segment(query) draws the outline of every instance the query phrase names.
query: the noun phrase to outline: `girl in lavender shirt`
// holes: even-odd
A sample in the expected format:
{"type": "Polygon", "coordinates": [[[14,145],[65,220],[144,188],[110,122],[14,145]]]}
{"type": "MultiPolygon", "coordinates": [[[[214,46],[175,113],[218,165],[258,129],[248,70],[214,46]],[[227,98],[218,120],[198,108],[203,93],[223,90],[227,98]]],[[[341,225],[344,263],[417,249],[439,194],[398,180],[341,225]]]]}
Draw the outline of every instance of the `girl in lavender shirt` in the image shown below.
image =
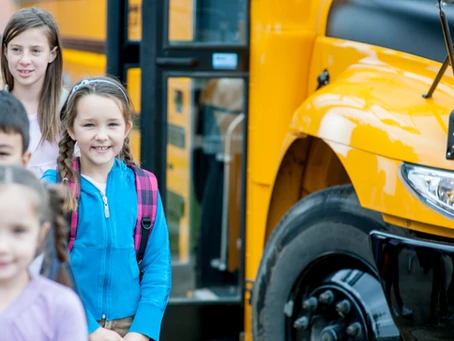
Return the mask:
{"type": "Polygon", "coordinates": [[[63,194],[58,186],[46,187],[27,170],[16,166],[0,166],[0,328],[0,340],[17,341],[84,341],[88,340],[86,317],[81,303],[78,297],[71,289],[40,276],[30,274],[28,268],[39,246],[52,226],[57,252],[60,258],[67,257],[65,240],[66,230],[62,207],[63,194]]]}

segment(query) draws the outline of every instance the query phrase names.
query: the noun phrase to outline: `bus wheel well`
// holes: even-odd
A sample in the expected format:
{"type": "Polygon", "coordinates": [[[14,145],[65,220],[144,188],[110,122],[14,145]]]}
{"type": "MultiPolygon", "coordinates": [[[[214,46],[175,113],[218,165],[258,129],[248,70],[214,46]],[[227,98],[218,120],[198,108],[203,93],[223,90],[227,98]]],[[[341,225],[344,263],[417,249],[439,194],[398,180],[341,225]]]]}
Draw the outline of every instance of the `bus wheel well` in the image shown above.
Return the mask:
{"type": "Polygon", "coordinates": [[[289,148],[283,158],[276,177],[268,212],[265,243],[280,220],[291,207],[302,198],[317,191],[337,185],[350,184],[351,181],[345,169],[334,151],[321,139],[309,136],[295,140],[289,148]]]}

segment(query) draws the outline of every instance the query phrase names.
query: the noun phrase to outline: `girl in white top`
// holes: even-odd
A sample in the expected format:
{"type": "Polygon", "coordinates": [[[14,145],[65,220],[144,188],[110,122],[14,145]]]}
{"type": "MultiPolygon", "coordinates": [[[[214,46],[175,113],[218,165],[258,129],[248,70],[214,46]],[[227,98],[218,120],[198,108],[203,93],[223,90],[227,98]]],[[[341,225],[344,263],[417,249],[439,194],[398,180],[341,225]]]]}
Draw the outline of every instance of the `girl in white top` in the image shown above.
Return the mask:
{"type": "Polygon", "coordinates": [[[58,152],[59,121],[58,116],[61,100],[65,95],[62,89],[62,51],[58,27],[53,17],[46,11],[35,8],[25,8],[15,13],[9,21],[3,33],[1,51],[1,70],[3,79],[6,84],[5,90],[9,91],[21,101],[29,115],[30,127],[30,150],[32,154],[28,167],[39,179],[46,169],[55,169],[58,152]]]}

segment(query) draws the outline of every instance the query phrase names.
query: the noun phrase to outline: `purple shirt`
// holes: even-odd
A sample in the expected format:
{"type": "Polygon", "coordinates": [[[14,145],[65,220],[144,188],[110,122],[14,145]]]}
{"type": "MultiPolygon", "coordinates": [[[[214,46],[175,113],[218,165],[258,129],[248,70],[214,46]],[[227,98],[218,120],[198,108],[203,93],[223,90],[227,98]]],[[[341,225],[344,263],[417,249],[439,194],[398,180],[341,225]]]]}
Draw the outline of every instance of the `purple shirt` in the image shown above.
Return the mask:
{"type": "Polygon", "coordinates": [[[84,341],[88,340],[86,318],[83,307],[77,295],[70,289],[38,275],[31,275],[32,279],[25,289],[15,301],[4,311],[0,315],[0,340],[17,341],[84,341]]]}

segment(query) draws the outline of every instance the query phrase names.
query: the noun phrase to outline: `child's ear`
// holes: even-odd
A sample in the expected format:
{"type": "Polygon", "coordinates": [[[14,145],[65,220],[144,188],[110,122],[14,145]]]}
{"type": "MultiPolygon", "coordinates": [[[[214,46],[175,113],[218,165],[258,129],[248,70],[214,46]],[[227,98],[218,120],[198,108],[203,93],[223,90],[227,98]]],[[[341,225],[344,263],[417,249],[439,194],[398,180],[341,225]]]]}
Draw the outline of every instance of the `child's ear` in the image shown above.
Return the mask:
{"type": "Polygon", "coordinates": [[[67,130],[67,131],[69,135],[73,141],[77,141],[76,138],[75,133],[74,135],[74,131],[72,127],[68,127],[67,130]]]}
{"type": "Polygon", "coordinates": [[[38,246],[40,249],[51,227],[51,224],[48,222],[46,222],[41,225],[41,226],[38,239],[38,246]]]}
{"type": "Polygon", "coordinates": [[[27,166],[29,161],[31,157],[31,153],[30,151],[26,151],[23,155],[22,158],[22,162],[24,166],[27,166]]]}
{"type": "Polygon", "coordinates": [[[125,137],[125,139],[128,135],[133,126],[133,125],[132,121],[128,121],[126,124],[125,137]]]}
{"type": "Polygon", "coordinates": [[[56,45],[51,51],[48,63],[50,64],[51,63],[56,59],[57,55],[58,48],[56,45]]]}

